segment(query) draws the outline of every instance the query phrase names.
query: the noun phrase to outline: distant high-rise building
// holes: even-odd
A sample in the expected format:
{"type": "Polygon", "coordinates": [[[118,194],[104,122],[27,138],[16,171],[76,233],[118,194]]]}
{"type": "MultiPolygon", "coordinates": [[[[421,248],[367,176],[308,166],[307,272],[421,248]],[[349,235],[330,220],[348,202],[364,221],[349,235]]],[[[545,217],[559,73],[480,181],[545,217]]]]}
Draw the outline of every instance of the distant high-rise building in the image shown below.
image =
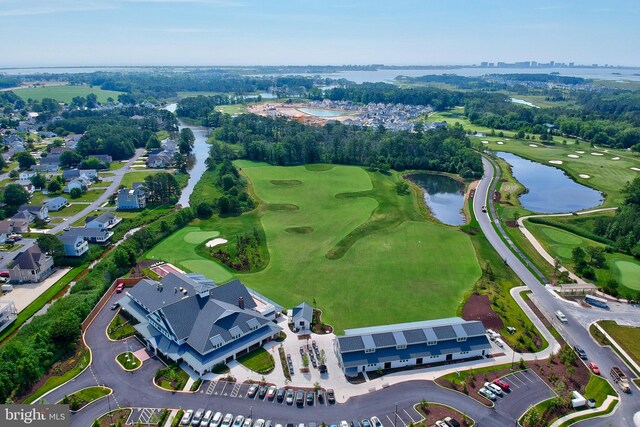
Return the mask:
{"type": "Polygon", "coordinates": [[[481,62],[480,66],[482,67],[486,67],[484,68],[488,67],[488,62],[484,61],[486,62],[481,62]]]}
{"type": "Polygon", "coordinates": [[[569,65],[569,67],[574,67],[574,62],[570,62],[569,65]]]}
{"type": "Polygon", "coordinates": [[[555,65],[555,61],[550,61],[549,65],[551,66],[549,67],[554,67],[555,65]]]}

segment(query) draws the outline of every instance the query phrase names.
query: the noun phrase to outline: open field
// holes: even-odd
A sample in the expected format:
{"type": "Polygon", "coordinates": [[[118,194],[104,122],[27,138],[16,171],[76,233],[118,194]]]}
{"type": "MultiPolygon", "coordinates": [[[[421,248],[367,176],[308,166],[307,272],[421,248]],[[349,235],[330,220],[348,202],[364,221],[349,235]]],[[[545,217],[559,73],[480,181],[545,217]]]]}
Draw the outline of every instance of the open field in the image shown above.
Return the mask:
{"type": "Polygon", "coordinates": [[[561,160],[563,164],[554,166],[563,170],[577,182],[604,192],[607,196],[603,205],[605,207],[619,206],[624,198],[621,191],[626,183],[634,179],[640,172],[634,171],[630,167],[640,167],[640,158],[624,151],[611,149],[594,149],[584,142],[578,146],[569,144],[565,146],[558,142],[556,146],[544,146],[539,142],[525,141],[493,137],[475,138],[490,142],[483,147],[493,150],[510,152],[525,158],[550,166],[549,160],[561,160]],[[584,178],[580,176],[588,174],[589,178],[584,178]],[[503,141],[502,145],[497,144],[497,141],[503,141]],[[591,155],[595,152],[604,155],[591,155]],[[532,147],[528,144],[535,144],[537,147],[532,147]]]}
{"type": "MultiPolygon", "coordinates": [[[[464,114],[464,107],[457,107],[448,111],[436,112],[430,115],[425,121],[429,123],[446,121],[450,126],[458,123],[462,125],[464,129],[487,134],[491,132],[491,129],[486,127],[472,124],[464,114]]],[[[508,131],[504,131],[505,135],[509,136],[513,136],[513,132],[508,131]]]]}
{"type": "MultiPolygon", "coordinates": [[[[480,276],[480,269],[469,237],[456,229],[424,220],[420,213],[417,197],[397,195],[393,189],[398,176],[369,173],[362,168],[342,166],[277,167],[240,161],[236,163],[251,181],[253,191],[261,203],[258,209],[240,216],[193,222],[201,228],[189,227],[179,231],[151,250],[146,258],[175,260],[186,269],[204,274],[221,283],[235,276],[251,287],[286,306],[315,299],[323,312],[323,319],[340,331],[344,328],[454,316],[465,295],[480,276]],[[233,237],[232,231],[246,232],[256,226],[258,220],[267,238],[270,261],[264,270],[249,274],[233,274],[212,260],[196,254],[196,245],[188,243],[190,233],[205,231],[220,232],[220,238],[233,237]],[[425,310],[422,303],[436,299],[439,303],[425,310]],[[278,185],[273,183],[300,181],[298,185],[278,185]],[[371,315],[371,307],[385,308],[376,310],[375,319],[371,315]],[[305,233],[293,233],[292,229],[309,231],[305,233]]],[[[200,245],[213,236],[201,239],[200,245]]]]}
{"type": "Polygon", "coordinates": [[[237,114],[242,114],[247,112],[247,104],[231,104],[229,105],[225,105],[217,106],[216,105],[215,110],[220,112],[232,115],[237,114]]]}
{"type": "Polygon", "coordinates": [[[628,326],[620,325],[613,321],[607,320],[609,321],[600,321],[599,324],[622,348],[636,363],[640,364],[640,328],[628,326]]]}
{"type": "Polygon", "coordinates": [[[44,86],[32,88],[27,88],[15,89],[13,92],[25,100],[30,98],[39,101],[45,98],[52,98],[60,102],[70,103],[73,97],[80,96],[85,97],[89,94],[94,93],[97,97],[99,103],[106,103],[108,98],[112,97],[115,101],[122,92],[103,90],[96,86],[92,87],[85,85],[71,86],[73,85],[66,85],[64,86],[44,86]]]}
{"type": "MultiPolygon", "coordinates": [[[[573,271],[575,267],[572,258],[572,250],[577,247],[583,247],[591,246],[606,247],[603,244],[569,232],[561,229],[546,225],[533,223],[527,220],[525,225],[553,258],[558,258],[563,265],[573,271]]],[[[640,290],[640,262],[631,256],[619,253],[605,253],[607,269],[596,269],[597,283],[605,283],[611,278],[617,280],[621,285],[634,290],[640,290]]]]}
{"type": "Polygon", "coordinates": [[[134,182],[144,182],[145,177],[156,173],[163,172],[168,172],[167,170],[159,169],[155,169],[151,170],[145,171],[128,172],[125,174],[120,184],[128,188],[132,186],[134,182]]]}

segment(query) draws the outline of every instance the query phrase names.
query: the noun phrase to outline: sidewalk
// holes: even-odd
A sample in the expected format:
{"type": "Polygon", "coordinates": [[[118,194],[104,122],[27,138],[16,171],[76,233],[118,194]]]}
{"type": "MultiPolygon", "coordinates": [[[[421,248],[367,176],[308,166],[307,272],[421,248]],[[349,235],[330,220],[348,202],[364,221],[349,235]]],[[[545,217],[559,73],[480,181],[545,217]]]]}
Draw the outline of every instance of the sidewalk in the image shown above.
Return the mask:
{"type": "MultiPolygon", "coordinates": [[[[524,220],[531,218],[542,217],[557,217],[572,216],[574,213],[562,213],[558,214],[554,214],[532,215],[524,216],[517,219],[517,223],[522,233],[542,257],[553,266],[555,265],[555,260],[543,247],[535,237],[524,225],[524,220]]],[[[566,271],[571,279],[575,280],[577,284],[587,284],[584,280],[561,265],[560,270],[562,272],[566,271]]],[[[616,208],[603,208],[578,212],[575,215],[582,215],[618,209],[616,208]]]]}

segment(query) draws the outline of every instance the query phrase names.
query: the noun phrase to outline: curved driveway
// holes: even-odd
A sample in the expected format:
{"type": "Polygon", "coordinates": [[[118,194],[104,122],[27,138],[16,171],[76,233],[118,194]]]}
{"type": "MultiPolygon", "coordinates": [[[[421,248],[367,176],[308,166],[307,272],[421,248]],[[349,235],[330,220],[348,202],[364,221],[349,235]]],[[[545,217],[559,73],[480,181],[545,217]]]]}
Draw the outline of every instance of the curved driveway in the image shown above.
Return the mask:
{"type": "MultiPolygon", "coordinates": [[[[611,313],[601,313],[593,309],[579,308],[559,298],[545,287],[518,258],[513,255],[515,248],[507,246],[493,226],[490,216],[482,211],[482,205],[488,205],[493,212],[493,206],[488,196],[493,194],[498,177],[493,181],[494,166],[488,159],[483,158],[485,174],[477,187],[473,204],[474,213],[477,218],[483,232],[491,244],[500,255],[507,260],[508,264],[512,269],[532,292],[537,306],[552,322],[557,329],[569,344],[582,346],[592,360],[596,361],[605,377],[610,378],[608,373],[613,365],[622,367],[630,377],[635,377],[611,349],[600,347],[591,337],[588,331],[589,322],[585,322],[585,318],[592,317],[592,321],[602,317],[607,318],[612,318],[611,313]],[[553,313],[557,310],[562,310],[568,318],[568,322],[564,324],[557,321],[553,313]]],[[[636,412],[640,411],[640,401],[634,393],[630,394],[620,393],[621,401],[614,414],[606,419],[610,423],[621,426],[634,426],[633,417],[636,412]]],[[[576,425],[582,426],[603,426],[603,418],[584,421],[576,425]]],[[[640,312],[636,307],[627,307],[624,313],[612,316],[629,318],[629,311],[636,312],[634,318],[638,319],[640,312]]]]}

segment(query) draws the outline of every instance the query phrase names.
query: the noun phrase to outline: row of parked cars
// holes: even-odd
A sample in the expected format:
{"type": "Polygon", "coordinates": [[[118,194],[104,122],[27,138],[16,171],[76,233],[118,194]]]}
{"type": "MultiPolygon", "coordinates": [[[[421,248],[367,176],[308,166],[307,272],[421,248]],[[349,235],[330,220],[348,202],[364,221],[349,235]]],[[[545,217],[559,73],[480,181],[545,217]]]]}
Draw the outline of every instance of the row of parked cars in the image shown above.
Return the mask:
{"type": "MultiPolygon", "coordinates": [[[[225,416],[220,412],[213,413],[213,410],[206,410],[201,408],[195,411],[192,408],[185,411],[179,423],[180,426],[205,427],[284,427],[282,424],[273,424],[271,420],[258,419],[254,420],[252,418],[241,415],[234,416],[228,412],[225,416]]],[[[369,419],[365,418],[360,421],[355,420],[350,422],[344,421],[329,424],[329,427],[384,427],[379,419],[375,416],[369,419]]],[[[296,425],[292,424],[286,424],[287,427],[318,427],[317,423],[301,423],[296,425]]],[[[459,424],[451,426],[454,427],[459,427],[459,424]]],[[[446,427],[451,424],[445,424],[446,427]]]]}
{"type": "Polygon", "coordinates": [[[321,404],[327,403],[331,404],[335,403],[335,394],[333,390],[329,389],[325,391],[321,389],[317,391],[287,388],[278,388],[275,386],[271,386],[252,384],[247,392],[246,397],[252,399],[256,398],[270,400],[275,400],[280,403],[284,402],[291,405],[295,402],[299,406],[309,406],[314,405],[316,401],[321,404]]]}
{"type": "Polygon", "coordinates": [[[485,382],[484,386],[479,389],[478,392],[481,396],[491,400],[496,400],[497,396],[502,396],[504,392],[509,392],[510,388],[509,384],[505,381],[499,378],[495,378],[492,382],[485,382]]]}

